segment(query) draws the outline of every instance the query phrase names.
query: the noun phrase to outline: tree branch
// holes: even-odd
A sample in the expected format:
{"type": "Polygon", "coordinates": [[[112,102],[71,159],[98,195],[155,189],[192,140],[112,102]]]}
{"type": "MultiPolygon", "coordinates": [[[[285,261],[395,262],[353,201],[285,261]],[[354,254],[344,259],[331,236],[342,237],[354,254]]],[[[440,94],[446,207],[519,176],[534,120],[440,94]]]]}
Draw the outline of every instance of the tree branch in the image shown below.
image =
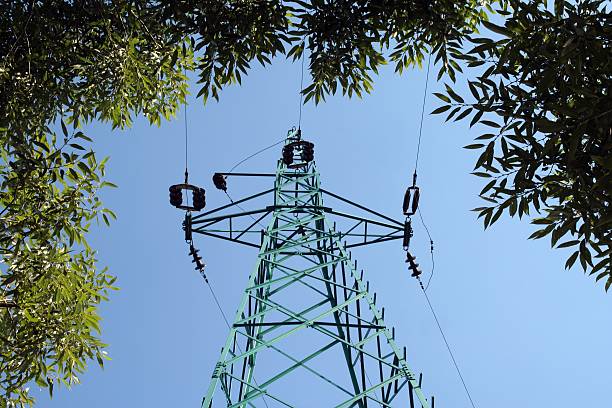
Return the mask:
{"type": "Polygon", "coordinates": [[[0,299],[0,308],[17,308],[18,306],[16,302],[10,299],[0,299]]]}

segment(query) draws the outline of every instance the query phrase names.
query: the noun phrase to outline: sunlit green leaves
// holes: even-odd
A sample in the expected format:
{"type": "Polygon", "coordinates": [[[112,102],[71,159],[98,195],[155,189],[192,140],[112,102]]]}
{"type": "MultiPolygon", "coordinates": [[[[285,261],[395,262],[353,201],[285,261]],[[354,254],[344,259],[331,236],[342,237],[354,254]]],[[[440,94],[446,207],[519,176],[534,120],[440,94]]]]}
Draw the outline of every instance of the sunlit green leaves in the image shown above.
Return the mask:
{"type": "Polygon", "coordinates": [[[106,358],[100,338],[98,304],[106,299],[115,279],[99,267],[86,238],[92,225],[111,222],[116,215],[103,207],[98,195],[100,188],[115,186],[104,180],[106,159],[99,160],[91,147],[92,139],[82,132],[82,126],[94,120],[109,122],[114,127],[129,127],[135,114],[142,114],[155,124],[174,115],[184,101],[187,92],[185,70],[193,69],[193,50],[176,31],[168,30],[159,7],[152,3],[107,2],[91,8],[69,3],[16,1],[6,3],[0,18],[0,173],[0,406],[25,406],[33,402],[27,391],[31,381],[53,393],[58,384],[75,385],[91,359],[101,365],[106,358]]]}
{"type": "Polygon", "coordinates": [[[65,125],[60,128],[61,137],[41,131],[29,133],[31,148],[16,155],[11,154],[6,142],[10,135],[2,134],[4,158],[0,163],[1,189],[0,201],[2,205],[0,244],[2,251],[2,267],[0,277],[3,301],[11,300],[12,306],[0,308],[0,325],[3,333],[0,339],[0,387],[5,401],[29,401],[26,385],[31,380],[53,392],[53,387],[58,384],[70,385],[75,383],[86,368],[86,361],[102,354],[104,345],[97,337],[100,331],[97,307],[112,287],[113,278],[97,268],[94,253],[85,239],[92,221],[101,216],[106,221],[107,214],[115,215],[102,207],[96,195],[99,188],[108,184],[101,181],[104,171],[104,161],[99,163],[85,144],[89,138],[80,132],[71,132],[65,125]],[[72,143],[75,139],[83,140],[82,144],[72,143]]]}

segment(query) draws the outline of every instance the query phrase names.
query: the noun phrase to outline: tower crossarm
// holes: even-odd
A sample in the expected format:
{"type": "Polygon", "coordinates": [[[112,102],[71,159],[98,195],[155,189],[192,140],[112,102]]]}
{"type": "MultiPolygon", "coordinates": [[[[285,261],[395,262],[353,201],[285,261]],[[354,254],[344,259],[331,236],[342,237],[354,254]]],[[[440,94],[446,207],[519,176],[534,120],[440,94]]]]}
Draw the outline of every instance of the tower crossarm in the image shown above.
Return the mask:
{"type": "MultiPolygon", "coordinates": [[[[247,246],[260,248],[264,227],[274,212],[281,212],[286,215],[297,216],[302,214],[321,215],[329,215],[333,219],[344,223],[347,227],[342,231],[338,231],[338,238],[345,241],[346,247],[349,248],[403,239],[406,232],[405,224],[329,191],[320,189],[321,192],[355,209],[361,210],[361,213],[349,213],[349,209],[338,210],[329,206],[311,203],[305,204],[296,202],[294,197],[292,201],[247,210],[247,206],[261,197],[272,194],[276,189],[269,189],[211,210],[192,218],[189,223],[185,223],[186,234],[193,233],[230,241],[247,246]]],[[[255,177],[263,174],[253,173],[255,177]]],[[[288,192],[295,194],[296,189],[288,192]]],[[[296,176],[291,180],[300,180],[296,176]]]]}

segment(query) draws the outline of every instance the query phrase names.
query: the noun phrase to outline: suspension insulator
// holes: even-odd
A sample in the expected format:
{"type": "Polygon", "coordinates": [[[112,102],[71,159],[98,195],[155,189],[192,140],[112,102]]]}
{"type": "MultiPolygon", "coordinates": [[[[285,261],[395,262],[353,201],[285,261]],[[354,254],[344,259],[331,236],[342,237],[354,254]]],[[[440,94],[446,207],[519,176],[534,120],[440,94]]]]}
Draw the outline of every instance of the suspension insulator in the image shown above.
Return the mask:
{"type": "Polygon", "coordinates": [[[196,188],[193,192],[193,207],[195,211],[199,211],[203,209],[204,208],[206,204],[205,195],[205,190],[202,188],[196,188]]]}
{"type": "Polygon", "coordinates": [[[415,190],[413,195],[412,206],[413,211],[415,214],[418,209],[419,202],[420,198],[420,189],[417,187],[415,187],[415,190]]]}
{"type": "Polygon", "coordinates": [[[189,211],[199,211],[204,208],[206,203],[205,198],[205,190],[196,186],[189,184],[183,183],[185,184],[178,184],[170,186],[169,190],[170,194],[170,203],[177,208],[189,211]],[[192,191],[192,199],[193,205],[184,205],[182,199],[183,191],[192,191]]]}
{"type": "Polygon", "coordinates": [[[413,271],[412,272],[411,276],[417,278],[422,274],[422,270],[420,269],[419,265],[416,261],[416,257],[408,252],[407,251],[407,256],[406,263],[409,263],[409,269],[413,271]]]}
{"type": "Polygon", "coordinates": [[[190,248],[189,255],[191,255],[193,259],[192,258],[192,263],[195,263],[195,269],[201,272],[203,272],[205,265],[203,261],[202,262],[202,257],[198,254],[199,250],[194,247],[193,244],[190,244],[190,248]]]}
{"type": "Polygon", "coordinates": [[[182,190],[179,185],[174,185],[169,187],[170,204],[176,207],[180,207],[182,204],[182,190]]]}
{"type": "Polygon", "coordinates": [[[216,188],[225,192],[227,191],[227,184],[226,177],[219,173],[215,173],[212,179],[214,184],[216,188]]]}
{"type": "Polygon", "coordinates": [[[283,146],[282,155],[283,163],[288,166],[292,164],[293,162],[294,153],[293,150],[293,146],[290,144],[283,146]]]}
{"type": "Polygon", "coordinates": [[[306,162],[310,162],[315,159],[314,158],[314,144],[311,142],[304,141],[302,144],[302,160],[306,162]]]}
{"type": "Polygon", "coordinates": [[[411,216],[417,213],[420,195],[419,187],[413,185],[413,186],[408,188],[405,193],[403,203],[403,211],[404,215],[411,216]]]}

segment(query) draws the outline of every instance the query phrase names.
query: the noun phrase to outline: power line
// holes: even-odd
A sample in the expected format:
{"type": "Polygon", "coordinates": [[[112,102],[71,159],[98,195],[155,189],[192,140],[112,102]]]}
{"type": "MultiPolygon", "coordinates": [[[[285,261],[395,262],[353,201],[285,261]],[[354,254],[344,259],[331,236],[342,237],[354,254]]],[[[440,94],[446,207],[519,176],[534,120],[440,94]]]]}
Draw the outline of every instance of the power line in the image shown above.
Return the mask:
{"type": "MultiPolygon", "coordinates": [[[[213,287],[209,281],[205,276],[205,280],[219,311],[228,328],[231,330],[232,328],[227,317],[224,312],[219,300],[219,299],[215,293],[213,287]]],[[[269,407],[264,395],[262,393],[262,398],[265,405],[269,408],[269,407]]],[[[243,353],[242,349],[237,342],[236,345],[241,353],[243,353]]],[[[253,380],[259,388],[259,384],[253,375],[253,380]]]]}
{"type": "MultiPolygon", "coordinates": [[[[274,147],[282,143],[287,139],[284,138],[268,146],[261,149],[241,160],[232,167],[228,172],[229,174],[234,170],[240,165],[257,155],[274,147]]],[[[225,193],[232,204],[234,204],[240,209],[245,212],[247,212],[239,205],[234,203],[234,201],[226,190],[225,193]]],[[[257,222],[261,227],[265,229],[265,227],[259,222],[257,222]]],[[[255,221],[256,219],[252,215],[248,215],[255,221]]]]}
{"type": "Polygon", "coordinates": [[[301,75],[299,92],[300,96],[299,109],[298,130],[301,130],[302,108],[303,106],[303,96],[302,89],[303,91],[304,72],[305,58],[304,54],[305,38],[304,40],[303,38],[301,48],[302,46],[301,59],[301,75]]]}
{"type": "Polygon", "coordinates": [[[477,408],[472,398],[462,374],[453,352],[446,337],[436,314],[429,298],[419,278],[419,282],[431,312],[434,318],[445,344],[462,384],[468,398],[472,407],[473,408],[477,408]]]}
{"type": "MultiPolygon", "coordinates": [[[[188,175],[189,177],[188,170],[188,118],[187,114],[188,106],[187,98],[185,98],[184,107],[184,120],[185,152],[185,164],[184,183],[188,185],[188,175]]],[[[188,84],[187,72],[186,74],[186,68],[183,68],[184,74],[188,84]]],[[[189,194],[186,194],[186,200],[188,206],[189,204],[189,194]]]]}
{"type": "MultiPolygon", "coordinates": [[[[236,204],[232,198],[226,190],[225,193],[232,204],[236,205],[238,208],[244,212],[248,212],[245,209],[238,204],[236,204]]],[[[249,214],[249,217],[255,221],[257,222],[258,225],[264,229],[267,228],[259,221],[257,221],[257,219],[251,214],[249,214]]]]}
{"type": "Polygon", "coordinates": [[[420,151],[421,142],[423,125],[425,108],[426,100],[428,85],[430,69],[431,61],[431,54],[430,52],[428,59],[426,78],[424,91],[422,103],[422,110],[420,120],[418,140],[416,157],[415,162],[415,167],[414,171],[415,179],[417,174],[420,151]]]}
{"type": "Polygon", "coordinates": [[[185,173],[186,181],[185,181],[187,184],[188,170],[188,136],[187,115],[187,101],[185,101],[184,108],[184,126],[185,148],[185,173]]]}
{"type": "MultiPolygon", "coordinates": [[[[418,167],[419,161],[423,127],[425,109],[426,105],[427,94],[431,63],[431,52],[428,57],[426,76],[425,84],[422,101],[422,107],[419,126],[417,148],[415,159],[415,164],[413,176],[413,187],[416,187],[418,172],[418,167]]],[[[416,211],[418,211],[421,222],[426,231],[427,234],[430,241],[430,250],[432,265],[432,267],[430,275],[426,285],[423,290],[426,291],[429,287],[435,271],[434,242],[420,210],[417,205],[416,211]]]]}
{"type": "MultiPolygon", "coordinates": [[[[227,327],[231,330],[231,326],[227,317],[224,312],[220,302],[210,282],[205,274],[201,270],[201,274],[205,281],[210,291],[216,305],[227,327]]],[[[185,183],[188,183],[188,140],[187,101],[185,101],[184,108],[184,119],[185,149],[185,183]]],[[[233,171],[238,166],[256,155],[277,145],[286,139],[282,139],[282,140],[256,152],[237,163],[229,172],[233,171]]],[[[262,395],[262,399],[266,407],[269,408],[268,404],[264,395],[262,395]]],[[[259,385],[253,375],[253,380],[259,388],[259,385]]],[[[232,204],[233,201],[227,192],[226,193],[232,204]]],[[[242,353],[241,347],[237,344],[240,351],[242,353]]]]}
{"type": "Polygon", "coordinates": [[[426,284],[424,290],[427,291],[429,287],[435,271],[435,265],[434,246],[434,242],[431,235],[428,227],[423,218],[420,208],[417,209],[422,224],[430,241],[430,250],[432,266],[430,275],[426,284]]]}
{"type": "Polygon", "coordinates": [[[234,165],[228,172],[229,173],[230,173],[234,170],[240,165],[257,155],[272,148],[285,141],[285,138],[282,139],[266,147],[261,149],[241,160],[234,165]]]}
{"type": "MultiPolygon", "coordinates": [[[[455,357],[430,300],[427,294],[428,289],[435,270],[434,245],[429,229],[425,222],[420,209],[417,208],[421,222],[430,240],[430,249],[432,264],[432,270],[426,286],[425,287],[419,277],[417,277],[418,281],[437,326],[452,360],[454,366],[457,372],[472,408],[477,408],[472,398],[455,357]]],[[[420,119],[418,139],[413,178],[413,184],[416,184],[422,136],[423,125],[426,102],[431,62],[431,52],[428,59],[425,85],[422,102],[422,109],[420,119]]]]}

